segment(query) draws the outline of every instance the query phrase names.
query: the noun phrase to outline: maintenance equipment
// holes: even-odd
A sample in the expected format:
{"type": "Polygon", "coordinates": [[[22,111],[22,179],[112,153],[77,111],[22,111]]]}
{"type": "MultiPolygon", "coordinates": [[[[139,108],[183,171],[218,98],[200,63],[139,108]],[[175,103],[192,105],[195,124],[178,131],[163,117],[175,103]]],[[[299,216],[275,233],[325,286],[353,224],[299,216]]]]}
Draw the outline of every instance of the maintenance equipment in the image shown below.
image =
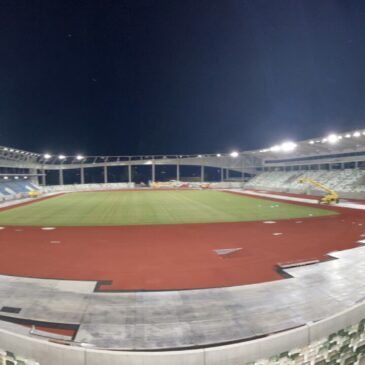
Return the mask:
{"type": "Polygon", "coordinates": [[[329,188],[314,180],[310,178],[306,177],[302,177],[298,179],[299,184],[300,183],[307,183],[312,185],[326,192],[327,194],[321,197],[318,202],[320,204],[331,204],[335,203],[335,204],[339,202],[339,197],[337,193],[329,188]]]}

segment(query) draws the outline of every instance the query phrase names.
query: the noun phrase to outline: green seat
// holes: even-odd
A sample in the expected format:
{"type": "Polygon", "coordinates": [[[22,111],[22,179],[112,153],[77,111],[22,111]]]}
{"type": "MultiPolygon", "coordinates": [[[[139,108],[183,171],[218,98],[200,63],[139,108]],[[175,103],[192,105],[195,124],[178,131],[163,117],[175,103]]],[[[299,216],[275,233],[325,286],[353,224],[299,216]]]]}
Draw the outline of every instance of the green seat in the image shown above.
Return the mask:
{"type": "Polygon", "coordinates": [[[286,352],[282,352],[279,356],[279,359],[281,359],[285,357],[289,357],[289,353],[287,350],[286,352]]]}
{"type": "Polygon", "coordinates": [[[349,357],[344,361],[344,365],[350,365],[354,364],[357,360],[357,356],[355,355],[353,355],[349,357]]]}
{"type": "Polygon", "coordinates": [[[15,359],[15,356],[13,352],[7,351],[6,352],[6,356],[11,358],[15,359]]]}
{"type": "Polygon", "coordinates": [[[315,363],[315,365],[327,365],[327,364],[326,360],[322,360],[320,361],[315,363]]]}

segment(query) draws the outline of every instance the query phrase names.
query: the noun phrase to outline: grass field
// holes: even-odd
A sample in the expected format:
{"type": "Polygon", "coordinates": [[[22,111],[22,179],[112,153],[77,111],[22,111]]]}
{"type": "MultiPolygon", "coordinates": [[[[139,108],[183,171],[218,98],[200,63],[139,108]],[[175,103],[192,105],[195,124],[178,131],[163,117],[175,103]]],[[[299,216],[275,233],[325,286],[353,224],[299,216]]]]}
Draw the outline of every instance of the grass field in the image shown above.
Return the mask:
{"type": "Polygon", "coordinates": [[[84,192],[67,194],[0,212],[0,225],[39,226],[110,226],[148,224],[168,224],[229,222],[284,219],[301,217],[330,215],[336,213],[328,210],[283,203],[215,191],[147,191],[119,192],[84,192]]]}

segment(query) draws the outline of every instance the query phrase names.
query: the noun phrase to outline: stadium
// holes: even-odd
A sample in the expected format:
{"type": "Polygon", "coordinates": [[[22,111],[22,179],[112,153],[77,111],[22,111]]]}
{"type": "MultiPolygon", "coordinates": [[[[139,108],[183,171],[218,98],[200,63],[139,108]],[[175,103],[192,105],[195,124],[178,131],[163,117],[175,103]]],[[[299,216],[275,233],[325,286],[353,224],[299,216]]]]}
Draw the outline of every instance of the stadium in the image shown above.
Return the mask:
{"type": "Polygon", "coordinates": [[[233,365],[256,364],[365,364],[365,286],[363,281],[365,250],[365,130],[355,130],[298,142],[286,141],[275,146],[257,150],[195,155],[95,156],[44,154],[20,150],[15,147],[0,147],[0,293],[1,297],[0,326],[1,359],[4,364],[156,364],[233,365]],[[135,178],[136,166],[148,173],[148,183],[136,183],[135,178]],[[172,179],[158,179],[166,165],[173,173],[172,179]]]}

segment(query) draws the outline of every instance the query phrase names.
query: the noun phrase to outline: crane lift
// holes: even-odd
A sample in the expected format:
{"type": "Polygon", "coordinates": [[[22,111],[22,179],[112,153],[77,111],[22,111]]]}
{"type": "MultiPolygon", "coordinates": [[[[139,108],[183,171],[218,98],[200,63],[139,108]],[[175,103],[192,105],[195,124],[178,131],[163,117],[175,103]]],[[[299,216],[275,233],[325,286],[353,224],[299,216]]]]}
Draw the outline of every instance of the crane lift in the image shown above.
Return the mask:
{"type": "Polygon", "coordinates": [[[335,203],[335,204],[339,202],[339,197],[337,193],[329,188],[318,182],[310,178],[306,177],[302,177],[298,179],[299,184],[300,183],[307,183],[316,187],[326,192],[328,194],[326,194],[319,199],[318,203],[321,204],[331,204],[335,203]]]}

